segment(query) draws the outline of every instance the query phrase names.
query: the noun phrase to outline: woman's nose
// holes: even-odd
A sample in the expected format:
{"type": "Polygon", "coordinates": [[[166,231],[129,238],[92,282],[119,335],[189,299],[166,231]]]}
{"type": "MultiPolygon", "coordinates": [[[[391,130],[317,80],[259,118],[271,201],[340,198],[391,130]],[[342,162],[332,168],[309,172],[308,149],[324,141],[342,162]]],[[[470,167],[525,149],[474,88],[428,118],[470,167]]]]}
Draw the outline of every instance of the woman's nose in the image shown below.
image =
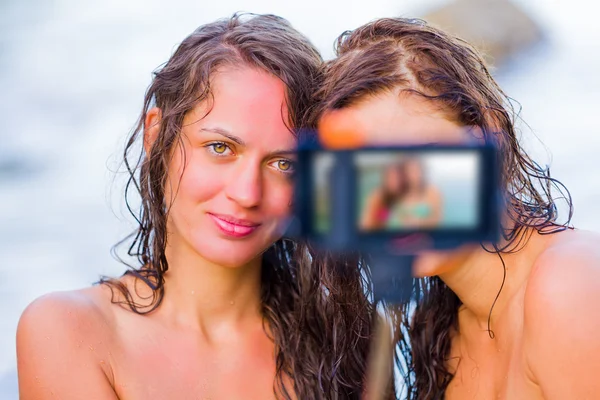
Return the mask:
{"type": "Polygon", "coordinates": [[[247,162],[241,162],[228,178],[230,182],[226,182],[226,186],[225,193],[228,198],[245,208],[250,208],[257,207],[260,203],[262,196],[262,182],[261,167],[258,162],[247,160],[247,162]]]}

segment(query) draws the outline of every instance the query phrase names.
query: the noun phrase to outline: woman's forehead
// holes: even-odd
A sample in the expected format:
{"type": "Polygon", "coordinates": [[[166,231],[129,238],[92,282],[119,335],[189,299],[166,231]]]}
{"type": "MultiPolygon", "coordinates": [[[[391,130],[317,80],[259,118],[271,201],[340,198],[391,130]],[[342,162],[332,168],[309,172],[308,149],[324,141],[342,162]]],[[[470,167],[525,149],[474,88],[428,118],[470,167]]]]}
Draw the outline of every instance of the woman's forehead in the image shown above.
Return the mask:
{"type": "Polygon", "coordinates": [[[325,113],[322,120],[327,129],[320,129],[320,134],[327,140],[334,142],[344,140],[334,136],[342,134],[352,136],[353,142],[359,142],[363,145],[392,144],[458,143],[467,139],[464,129],[461,125],[449,119],[438,103],[423,98],[415,94],[409,95],[399,95],[397,91],[388,91],[365,99],[343,109],[325,113]]]}
{"type": "Polygon", "coordinates": [[[286,101],[285,84],[274,76],[255,68],[246,68],[232,68],[221,70],[211,79],[211,89],[212,95],[209,101],[202,102],[189,112],[184,121],[184,130],[219,130],[241,139],[237,142],[262,144],[267,147],[288,147],[296,141],[289,127],[289,114],[286,101]]]}

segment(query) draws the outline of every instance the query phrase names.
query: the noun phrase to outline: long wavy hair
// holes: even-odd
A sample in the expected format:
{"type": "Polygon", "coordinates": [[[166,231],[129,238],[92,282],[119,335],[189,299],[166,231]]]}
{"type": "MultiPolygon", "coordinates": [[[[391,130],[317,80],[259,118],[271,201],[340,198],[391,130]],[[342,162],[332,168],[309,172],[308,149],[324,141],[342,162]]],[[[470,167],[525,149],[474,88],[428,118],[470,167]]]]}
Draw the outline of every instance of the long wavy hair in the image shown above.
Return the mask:
{"type": "MultiPolygon", "coordinates": [[[[502,230],[505,245],[485,250],[498,254],[506,271],[502,254],[519,251],[525,245],[533,232],[552,233],[569,228],[572,212],[572,203],[569,193],[563,185],[551,177],[548,168],[543,168],[529,157],[519,143],[515,126],[518,116],[512,101],[495,82],[477,51],[467,43],[417,19],[385,18],[373,21],[353,31],[347,31],[338,38],[335,47],[337,57],[324,65],[324,81],[317,94],[311,120],[315,124],[326,111],[348,107],[369,96],[395,89],[422,97],[438,104],[448,117],[466,127],[480,127],[484,140],[495,144],[499,149],[503,166],[501,184],[505,195],[508,219],[502,230]],[[557,204],[558,199],[564,200],[568,210],[567,222],[558,223],[557,204]]],[[[448,368],[452,336],[458,329],[458,311],[462,302],[438,276],[413,280],[413,302],[399,307],[388,306],[389,315],[395,324],[396,362],[405,381],[404,391],[409,399],[441,399],[454,374],[448,368]]],[[[493,336],[488,318],[488,332],[493,336]]]]}
{"type": "MultiPolygon", "coordinates": [[[[106,277],[99,282],[110,287],[113,294],[112,301],[123,305],[139,314],[146,314],[158,308],[165,295],[164,276],[170,266],[166,256],[168,207],[165,203],[165,185],[172,150],[183,142],[180,133],[184,116],[199,102],[211,100],[210,76],[222,65],[248,66],[268,72],[285,83],[291,131],[306,125],[306,115],[320,75],[321,57],[313,45],[284,19],[271,15],[236,15],[201,26],[182,42],[167,62],[155,72],[144,99],[143,109],[124,151],[124,161],[128,174],[125,196],[127,207],[137,222],[137,229],[113,249],[117,257],[130,267],[125,273],[151,289],[152,297],[140,300],[134,285],[129,287],[120,280],[106,277]],[[159,107],[162,113],[158,136],[148,154],[136,144],[143,138],[145,116],[152,106],[159,107]],[[128,244],[127,254],[137,261],[130,266],[117,255],[116,248],[121,244],[128,244]],[[138,209],[131,206],[131,191],[142,201],[138,209]]],[[[371,327],[372,306],[368,299],[369,291],[367,276],[351,258],[333,258],[325,254],[313,254],[306,244],[280,238],[264,253],[261,276],[262,313],[276,348],[276,373],[273,390],[277,397],[292,398],[283,382],[291,377],[294,395],[301,399],[358,399],[361,395],[371,327]]]]}

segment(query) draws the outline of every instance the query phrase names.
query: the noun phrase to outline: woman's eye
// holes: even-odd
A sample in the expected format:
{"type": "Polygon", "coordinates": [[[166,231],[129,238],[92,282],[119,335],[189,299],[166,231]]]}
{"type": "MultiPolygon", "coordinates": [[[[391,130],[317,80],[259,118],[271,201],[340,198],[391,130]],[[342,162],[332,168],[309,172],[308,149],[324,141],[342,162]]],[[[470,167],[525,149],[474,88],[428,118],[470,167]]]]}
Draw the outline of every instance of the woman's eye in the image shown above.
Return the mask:
{"type": "Polygon", "coordinates": [[[225,155],[228,150],[230,150],[229,146],[227,144],[220,142],[216,142],[207,145],[211,152],[217,155],[225,155]]]}
{"type": "Polygon", "coordinates": [[[277,168],[281,171],[286,173],[290,173],[294,171],[294,164],[292,161],[283,159],[281,160],[277,160],[276,163],[277,168]]]}

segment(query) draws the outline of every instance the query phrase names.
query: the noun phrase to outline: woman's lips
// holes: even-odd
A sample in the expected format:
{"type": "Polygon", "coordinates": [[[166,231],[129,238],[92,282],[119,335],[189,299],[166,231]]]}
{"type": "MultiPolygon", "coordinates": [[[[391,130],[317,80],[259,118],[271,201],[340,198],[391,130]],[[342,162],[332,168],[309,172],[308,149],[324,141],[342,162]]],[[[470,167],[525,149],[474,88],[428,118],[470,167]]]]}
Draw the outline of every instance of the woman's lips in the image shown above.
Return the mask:
{"type": "Polygon", "coordinates": [[[249,235],[257,229],[261,225],[247,220],[243,220],[237,219],[231,216],[225,215],[208,213],[213,220],[219,229],[225,234],[229,236],[236,237],[244,237],[249,235]]]}

